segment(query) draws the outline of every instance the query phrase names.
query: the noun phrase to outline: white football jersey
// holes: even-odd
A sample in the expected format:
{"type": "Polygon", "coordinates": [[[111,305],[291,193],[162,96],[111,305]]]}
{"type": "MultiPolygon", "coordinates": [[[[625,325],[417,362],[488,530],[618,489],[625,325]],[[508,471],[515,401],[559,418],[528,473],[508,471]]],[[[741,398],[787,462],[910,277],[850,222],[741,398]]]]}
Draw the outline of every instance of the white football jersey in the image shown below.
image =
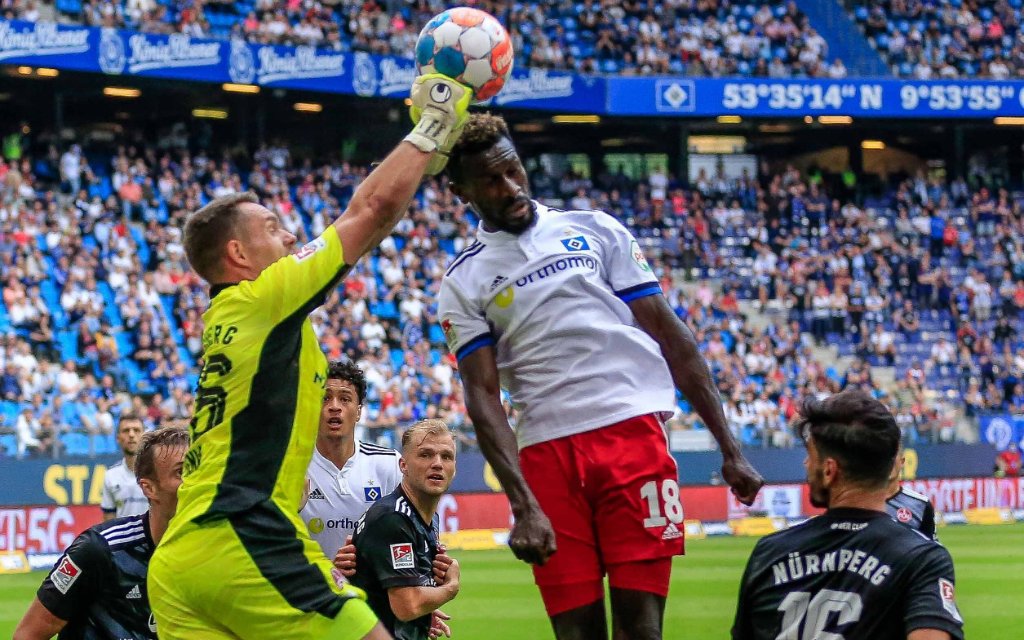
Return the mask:
{"type": "Polygon", "coordinates": [[[123,460],[111,466],[105,473],[101,501],[101,508],[104,513],[113,513],[118,518],[143,514],[149,509],[148,501],[137,482],[134,472],[126,465],[123,460]]]}
{"type": "Polygon", "coordinates": [[[456,257],[443,277],[439,299],[439,315],[449,349],[460,359],[484,345],[494,345],[501,383],[519,414],[517,434],[519,448],[607,426],[640,415],[654,413],[667,420],[676,408],[674,386],[668,367],[655,340],[639,327],[627,303],[645,296],[663,293],[635,238],[614,217],[599,211],[560,211],[537,204],[537,223],[519,235],[479,228],[476,242],[456,257]]]}
{"type": "Polygon", "coordinates": [[[307,502],[300,512],[312,538],[318,542],[327,557],[333,559],[337,552],[345,543],[346,538],[353,533],[357,521],[370,506],[396,489],[401,480],[398,451],[358,441],[354,453],[340,470],[315,448],[307,474],[309,490],[307,502]]]}

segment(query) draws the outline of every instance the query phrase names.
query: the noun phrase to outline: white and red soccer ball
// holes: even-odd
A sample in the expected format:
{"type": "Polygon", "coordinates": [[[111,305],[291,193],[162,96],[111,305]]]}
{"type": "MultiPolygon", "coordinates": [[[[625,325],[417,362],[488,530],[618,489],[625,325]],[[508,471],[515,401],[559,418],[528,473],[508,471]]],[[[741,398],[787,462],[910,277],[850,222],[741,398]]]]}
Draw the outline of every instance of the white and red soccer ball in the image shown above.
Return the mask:
{"type": "Polygon", "coordinates": [[[418,74],[440,73],[473,88],[475,101],[484,101],[496,95],[503,87],[512,70],[514,54],[510,37],[502,25],[491,15],[481,10],[465,7],[448,9],[434,17],[425,25],[418,38],[415,53],[418,74]]]}

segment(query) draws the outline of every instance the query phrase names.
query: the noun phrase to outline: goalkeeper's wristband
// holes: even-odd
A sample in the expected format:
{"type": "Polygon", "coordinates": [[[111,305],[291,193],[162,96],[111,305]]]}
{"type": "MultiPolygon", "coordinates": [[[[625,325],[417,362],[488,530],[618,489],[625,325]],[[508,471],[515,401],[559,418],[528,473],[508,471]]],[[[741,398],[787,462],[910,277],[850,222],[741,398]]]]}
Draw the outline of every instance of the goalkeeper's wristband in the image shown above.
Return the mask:
{"type": "Polygon", "coordinates": [[[412,144],[425,153],[432,153],[438,150],[447,138],[450,128],[446,122],[443,113],[439,119],[427,109],[422,115],[415,127],[404,139],[412,144]]]}

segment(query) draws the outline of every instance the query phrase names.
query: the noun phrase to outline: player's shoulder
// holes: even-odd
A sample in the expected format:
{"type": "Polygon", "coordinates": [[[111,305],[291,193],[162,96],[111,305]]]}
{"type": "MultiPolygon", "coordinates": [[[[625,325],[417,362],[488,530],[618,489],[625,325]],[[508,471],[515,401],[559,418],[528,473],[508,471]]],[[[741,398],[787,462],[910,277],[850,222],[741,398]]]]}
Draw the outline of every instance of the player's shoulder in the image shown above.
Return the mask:
{"type": "Polygon", "coordinates": [[[555,222],[562,222],[571,221],[581,225],[586,228],[597,230],[624,228],[623,224],[613,215],[606,211],[599,209],[555,209],[549,208],[548,212],[551,220],[555,222]]]}
{"type": "Polygon", "coordinates": [[[447,268],[444,275],[444,280],[457,277],[472,271],[464,266],[487,249],[487,245],[479,240],[475,240],[457,254],[447,268]]]}
{"type": "Polygon", "coordinates": [[[387,459],[400,457],[400,454],[397,450],[367,442],[359,441],[357,445],[359,453],[364,456],[375,457],[381,457],[387,459]]]}
{"type": "Polygon", "coordinates": [[[145,521],[146,515],[142,514],[113,519],[96,526],[91,529],[96,535],[95,541],[112,549],[127,546],[134,546],[146,542],[148,538],[145,521]]]}
{"type": "Polygon", "coordinates": [[[398,489],[380,499],[367,510],[364,519],[366,524],[381,527],[403,528],[414,521],[414,508],[402,492],[398,489]]]}
{"type": "Polygon", "coordinates": [[[923,494],[916,491],[910,488],[904,486],[900,488],[899,496],[901,494],[913,500],[920,502],[926,503],[930,503],[929,498],[923,494]]]}
{"type": "Polygon", "coordinates": [[[761,537],[756,544],[751,556],[770,555],[779,549],[789,549],[799,541],[806,539],[812,539],[818,536],[822,523],[819,517],[813,517],[802,522],[761,537]]]}

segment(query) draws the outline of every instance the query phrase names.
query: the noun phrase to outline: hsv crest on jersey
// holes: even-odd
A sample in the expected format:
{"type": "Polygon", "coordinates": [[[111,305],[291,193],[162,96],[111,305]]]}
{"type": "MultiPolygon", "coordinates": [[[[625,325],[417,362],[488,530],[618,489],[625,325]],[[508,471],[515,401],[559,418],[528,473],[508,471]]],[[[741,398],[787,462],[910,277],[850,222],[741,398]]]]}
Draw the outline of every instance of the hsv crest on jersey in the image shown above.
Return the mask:
{"type": "Polygon", "coordinates": [[[905,507],[900,507],[897,511],[896,516],[898,521],[902,523],[906,523],[911,521],[913,515],[910,510],[905,507]]]}
{"type": "Polygon", "coordinates": [[[365,486],[364,489],[364,498],[366,502],[375,502],[381,498],[381,490],[379,487],[371,486],[365,486]]]}
{"type": "Polygon", "coordinates": [[[590,247],[585,237],[581,235],[563,239],[560,240],[563,246],[569,251],[580,251],[589,250],[590,247]]]}
{"type": "Polygon", "coordinates": [[[393,569],[411,569],[415,568],[415,559],[411,543],[390,544],[392,562],[393,569]]]}
{"type": "Polygon", "coordinates": [[[70,557],[65,556],[55,570],[51,573],[50,578],[55,587],[63,594],[67,594],[68,591],[81,574],[81,569],[70,557]]]}

